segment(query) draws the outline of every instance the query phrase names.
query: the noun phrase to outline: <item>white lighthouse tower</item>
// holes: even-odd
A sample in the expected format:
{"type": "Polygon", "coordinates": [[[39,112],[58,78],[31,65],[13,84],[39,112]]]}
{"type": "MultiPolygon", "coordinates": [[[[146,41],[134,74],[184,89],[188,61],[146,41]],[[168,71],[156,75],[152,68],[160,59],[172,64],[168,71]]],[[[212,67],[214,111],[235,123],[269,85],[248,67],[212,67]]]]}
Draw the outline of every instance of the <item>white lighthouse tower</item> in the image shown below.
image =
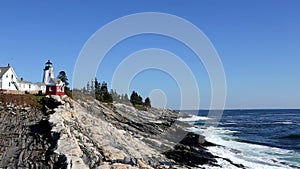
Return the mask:
{"type": "Polygon", "coordinates": [[[54,79],[54,69],[52,63],[51,64],[50,60],[48,60],[45,65],[44,73],[43,77],[43,81],[45,84],[49,83],[50,79],[54,79]]]}

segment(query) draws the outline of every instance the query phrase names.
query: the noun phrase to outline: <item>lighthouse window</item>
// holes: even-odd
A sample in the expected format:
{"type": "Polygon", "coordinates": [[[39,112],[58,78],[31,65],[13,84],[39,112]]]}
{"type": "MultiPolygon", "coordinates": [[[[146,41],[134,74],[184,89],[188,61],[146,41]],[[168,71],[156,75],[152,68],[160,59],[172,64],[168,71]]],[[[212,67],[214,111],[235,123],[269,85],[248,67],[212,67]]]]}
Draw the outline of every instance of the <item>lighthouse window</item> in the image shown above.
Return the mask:
{"type": "Polygon", "coordinates": [[[12,80],[13,79],[13,75],[11,75],[12,80]]]}

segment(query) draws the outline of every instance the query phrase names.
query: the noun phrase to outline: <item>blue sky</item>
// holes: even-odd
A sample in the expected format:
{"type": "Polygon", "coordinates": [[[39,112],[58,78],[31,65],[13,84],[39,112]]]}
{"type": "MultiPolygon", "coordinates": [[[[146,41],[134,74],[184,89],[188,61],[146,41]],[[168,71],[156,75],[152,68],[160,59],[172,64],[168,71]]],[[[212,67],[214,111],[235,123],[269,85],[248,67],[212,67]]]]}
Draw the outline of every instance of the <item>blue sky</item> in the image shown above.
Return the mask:
{"type": "MultiPolygon", "coordinates": [[[[126,1],[90,1],[86,4],[82,1],[0,1],[0,65],[4,67],[8,63],[12,64],[17,74],[25,79],[36,82],[42,80],[42,71],[45,62],[49,59],[53,61],[56,71],[65,70],[72,81],[72,74],[76,60],[83,46],[93,33],[106,24],[118,18],[131,14],[141,12],[162,12],[172,14],[185,19],[194,24],[207,35],[217,51],[224,67],[227,83],[227,95],[226,108],[300,108],[300,25],[300,2],[295,0],[235,1],[216,1],[212,0],[202,1],[195,0],[187,1],[166,0],[162,2],[157,0],[151,1],[138,0],[126,1]]],[[[209,107],[210,101],[210,85],[207,73],[201,62],[197,61],[190,50],[185,46],[170,38],[154,35],[143,35],[127,39],[117,45],[108,53],[98,71],[98,78],[109,82],[116,67],[122,60],[135,51],[147,48],[161,48],[173,52],[182,58],[192,70],[200,86],[201,102],[201,108],[209,107]]],[[[163,90],[168,97],[167,106],[175,109],[180,102],[180,94],[178,87],[170,76],[156,70],[149,70],[139,73],[132,81],[130,89],[138,91],[143,97],[148,96],[151,90],[159,88],[163,90]]]]}

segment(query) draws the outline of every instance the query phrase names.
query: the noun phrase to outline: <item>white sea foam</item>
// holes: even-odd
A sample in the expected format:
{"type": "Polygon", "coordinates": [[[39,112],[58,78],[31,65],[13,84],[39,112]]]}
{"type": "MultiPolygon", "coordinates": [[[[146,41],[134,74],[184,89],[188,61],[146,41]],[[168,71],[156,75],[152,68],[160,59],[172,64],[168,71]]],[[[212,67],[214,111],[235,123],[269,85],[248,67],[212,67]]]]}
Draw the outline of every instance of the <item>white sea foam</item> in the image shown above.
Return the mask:
{"type": "Polygon", "coordinates": [[[284,124],[288,125],[291,124],[295,124],[291,121],[279,121],[281,122],[276,122],[273,124],[284,124]]]}
{"type": "Polygon", "coordinates": [[[238,123],[230,122],[226,122],[228,123],[223,123],[227,125],[233,125],[238,123]]]}
{"type": "Polygon", "coordinates": [[[217,161],[217,163],[219,166],[223,166],[222,167],[214,166],[204,165],[200,167],[204,167],[206,169],[239,169],[239,168],[231,164],[227,161],[219,158],[217,161]]]}
{"type": "MultiPolygon", "coordinates": [[[[238,164],[242,164],[248,168],[255,169],[259,168],[264,169],[270,169],[293,168],[289,166],[288,167],[287,163],[291,165],[299,166],[299,162],[297,163],[295,159],[300,159],[300,155],[292,151],[283,149],[265,146],[253,144],[238,142],[234,140],[237,139],[229,134],[231,133],[227,131],[220,128],[216,128],[210,127],[210,128],[202,130],[198,128],[198,132],[206,137],[206,140],[221,146],[216,146],[208,147],[208,150],[213,154],[220,157],[224,158],[229,159],[234,163],[238,164]]],[[[220,158],[216,160],[218,160],[218,164],[222,166],[222,168],[237,168],[228,162],[220,158]]],[[[205,168],[213,168],[215,167],[205,166],[205,168]]],[[[197,128],[192,128],[193,131],[197,130],[197,128]]]]}
{"type": "Polygon", "coordinates": [[[199,116],[191,115],[185,118],[179,117],[181,118],[176,119],[179,121],[186,122],[193,122],[200,121],[209,120],[210,118],[202,116],[199,116]]]}
{"type": "MultiPolygon", "coordinates": [[[[206,135],[207,133],[206,134],[207,130],[206,130],[205,126],[194,126],[189,128],[188,127],[188,131],[200,134],[200,135],[204,135],[204,131],[206,135]]],[[[239,133],[239,131],[229,130],[223,129],[218,131],[220,132],[218,133],[222,133],[224,137],[226,136],[230,136],[226,134],[237,133],[239,133]]]]}

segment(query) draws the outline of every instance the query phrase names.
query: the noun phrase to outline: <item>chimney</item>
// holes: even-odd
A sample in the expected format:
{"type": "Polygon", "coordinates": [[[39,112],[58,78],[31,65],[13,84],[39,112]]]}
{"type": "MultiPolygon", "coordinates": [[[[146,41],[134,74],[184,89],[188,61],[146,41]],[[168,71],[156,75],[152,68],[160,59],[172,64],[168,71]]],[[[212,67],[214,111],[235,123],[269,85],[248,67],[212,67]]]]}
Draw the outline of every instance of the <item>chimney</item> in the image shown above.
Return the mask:
{"type": "Polygon", "coordinates": [[[8,62],[8,67],[10,67],[10,64],[8,62]]]}

